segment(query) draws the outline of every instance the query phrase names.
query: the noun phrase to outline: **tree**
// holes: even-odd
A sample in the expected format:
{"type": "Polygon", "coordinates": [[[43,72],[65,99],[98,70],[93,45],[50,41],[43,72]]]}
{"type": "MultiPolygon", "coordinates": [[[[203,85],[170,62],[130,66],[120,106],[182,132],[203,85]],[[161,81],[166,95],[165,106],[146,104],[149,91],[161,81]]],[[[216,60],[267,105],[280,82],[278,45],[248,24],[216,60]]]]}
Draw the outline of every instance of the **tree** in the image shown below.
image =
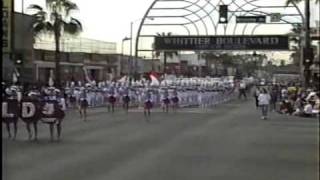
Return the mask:
{"type": "Polygon", "coordinates": [[[230,67],[235,67],[236,63],[235,65],[235,56],[231,54],[227,53],[225,53],[220,56],[221,60],[221,63],[223,67],[226,74],[227,74],[227,69],[230,67]]]}
{"type": "MultiPolygon", "coordinates": [[[[164,54],[164,67],[163,72],[164,74],[168,71],[166,71],[167,67],[167,57],[168,57],[172,58],[174,55],[178,55],[178,52],[177,51],[155,51],[155,56],[158,57],[160,56],[161,52],[165,53],[164,54]]],[[[171,34],[173,33],[169,32],[167,34],[163,32],[160,34],[161,33],[157,33],[157,36],[164,37],[173,35],[171,34]]]]}
{"type": "Polygon", "coordinates": [[[285,60],[280,60],[280,66],[282,67],[286,65],[286,64],[285,60]]]}
{"type": "Polygon", "coordinates": [[[206,52],[202,54],[205,60],[208,61],[213,61],[214,63],[215,75],[219,74],[218,73],[218,64],[222,63],[221,62],[221,58],[220,57],[221,53],[219,52],[212,52],[208,51],[210,52],[206,52]]]}
{"type": "Polygon", "coordinates": [[[302,47],[301,42],[302,25],[300,24],[295,24],[297,25],[293,25],[293,27],[288,34],[289,36],[289,41],[293,44],[292,47],[291,47],[294,52],[290,55],[290,57],[293,61],[293,64],[297,65],[295,66],[300,66],[301,52],[302,47]]]}
{"type": "Polygon", "coordinates": [[[32,25],[35,37],[42,33],[49,33],[54,35],[55,47],[55,76],[56,86],[59,87],[61,86],[60,75],[60,38],[66,33],[72,35],[78,35],[82,30],[82,25],[79,20],[75,19],[76,18],[71,17],[71,12],[78,9],[76,4],[68,0],[46,0],[47,7],[45,11],[41,6],[33,4],[28,8],[36,12],[32,14],[35,20],[32,25]]]}

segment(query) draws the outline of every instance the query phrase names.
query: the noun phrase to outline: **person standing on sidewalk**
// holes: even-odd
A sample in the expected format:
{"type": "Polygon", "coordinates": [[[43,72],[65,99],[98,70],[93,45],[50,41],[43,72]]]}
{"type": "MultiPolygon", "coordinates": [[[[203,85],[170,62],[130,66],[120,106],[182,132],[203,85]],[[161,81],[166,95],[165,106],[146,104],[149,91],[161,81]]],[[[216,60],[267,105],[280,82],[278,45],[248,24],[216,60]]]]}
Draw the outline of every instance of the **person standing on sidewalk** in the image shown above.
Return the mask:
{"type": "Polygon", "coordinates": [[[243,95],[245,99],[247,99],[246,92],[246,83],[242,80],[239,85],[239,95],[238,97],[240,100],[243,95]]]}
{"type": "Polygon", "coordinates": [[[270,111],[276,112],[274,111],[278,110],[275,108],[278,106],[276,106],[278,99],[278,93],[276,87],[272,87],[270,94],[271,99],[270,106],[270,111]]]}
{"type": "Polygon", "coordinates": [[[260,107],[261,107],[262,112],[262,116],[261,119],[265,119],[263,120],[267,119],[268,111],[268,107],[271,99],[270,95],[265,88],[263,89],[262,89],[261,93],[260,93],[258,98],[260,107]]]}
{"type": "Polygon", "coordinates": [[[259,87],[256,87],[256,89],[254,93],[255,102],[256,108],[257,110],[259,107],[259,102],[258,98],[260,93],[260,91],[259,87]]]}

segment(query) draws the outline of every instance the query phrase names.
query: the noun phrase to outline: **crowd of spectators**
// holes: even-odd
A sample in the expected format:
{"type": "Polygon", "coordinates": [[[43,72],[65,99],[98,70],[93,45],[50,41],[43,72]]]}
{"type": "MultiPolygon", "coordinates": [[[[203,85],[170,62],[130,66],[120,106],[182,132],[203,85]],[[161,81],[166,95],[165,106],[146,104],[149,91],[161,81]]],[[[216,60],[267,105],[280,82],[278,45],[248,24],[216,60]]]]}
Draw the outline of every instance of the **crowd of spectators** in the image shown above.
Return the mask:
{"type": "Polygon", "coordinates": [[[267,87],[257,87],[256,91],[255,91],[254,95],[257,99],[257,95],[264,89],[267,89],[270,96],[270,103],[269,107],[270,111],[275,111],[281,114],[291,115],[305,117],[317,117],[319,114],[320,105],[319,92],[316,88],[304,88],[300,86],[293,83],[289,83],[285,85],[283,84],[275,84],[271,86],[267,87]]]}

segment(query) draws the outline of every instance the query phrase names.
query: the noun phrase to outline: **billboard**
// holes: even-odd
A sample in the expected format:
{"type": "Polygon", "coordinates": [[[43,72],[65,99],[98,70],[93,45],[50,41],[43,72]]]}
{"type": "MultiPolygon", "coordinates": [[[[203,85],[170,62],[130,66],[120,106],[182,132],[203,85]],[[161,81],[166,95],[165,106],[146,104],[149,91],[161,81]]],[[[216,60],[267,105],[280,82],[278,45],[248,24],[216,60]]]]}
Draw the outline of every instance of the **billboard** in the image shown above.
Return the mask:
{"type": "Polygon", "coordinates": [[[12,28],[12,24],[13,0],[2,0],[2,33],[3,31],[2,40],[2,52],[5,53],[10,53],[12,45],[11,44],[12,28]]]}
{"type": "Polygon", "coordinates": [[[240,36],[164,36],[166,37],[156,36],[155,39],[155,50],[168,50],[166,51],[174,50],[172,51],[181,50],[191,51],[200,50],[289,50],[289,45],[288,36],[278,35],[259,35],[255,36],[243,35],[244,36],[238,35],[240,36]]]}

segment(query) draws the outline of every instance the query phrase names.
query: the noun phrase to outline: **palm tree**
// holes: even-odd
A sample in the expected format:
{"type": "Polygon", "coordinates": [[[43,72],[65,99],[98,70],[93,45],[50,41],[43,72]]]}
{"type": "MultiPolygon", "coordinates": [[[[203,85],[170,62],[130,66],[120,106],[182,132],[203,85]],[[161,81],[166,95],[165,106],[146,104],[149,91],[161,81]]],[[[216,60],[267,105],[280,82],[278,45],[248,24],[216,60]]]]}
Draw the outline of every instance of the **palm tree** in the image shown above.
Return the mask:
{"type": "Polygon", "coordinates": [[[60,78],[60,38],[66,33],[71,35],[75,35],[79,34],[82,30],[82,26],[80,21],[70,16],[71,12],[74,10],[79,10],[76,4],[68,0],[46,0],[47,7],[45,11],[41,6],[33,4],[28,8],[35,11],[33,15],[34,19],[35,19],[32,25],[35,37],[42,33],[49,33],[54,35],[55,45],[55,75],[56,87],[60,87],[61,83],[60,78]]]}
{"type": "MultiPolygon", "coordinates": [[[[163,51],[164,55],[164,67],[163,71],[164,75],[166,73],[167,65],[167,57],[171,58],[175,55],[178,55],[178,52],[176,51],[163,51]]],[[[160,34],[161,33],[157,33],[157,36],[165,37],[166,36],[171,36],[172,34],[173,33],[169,32],[167,34],[163,32],[160,34]]],[[[155,51],[155,56],[158,57],[159,57],[162,51],[155,51]]]]}
{"type": "Polygon", "coordinates": [[[235,56],[231,54],[227,53],[223,53],[220,57],[221,57],[221,63],[223,67],[225,74],[227,74],[227,69],[231,67],[233,67],[231,68],[235,67],[235,56]]]}

